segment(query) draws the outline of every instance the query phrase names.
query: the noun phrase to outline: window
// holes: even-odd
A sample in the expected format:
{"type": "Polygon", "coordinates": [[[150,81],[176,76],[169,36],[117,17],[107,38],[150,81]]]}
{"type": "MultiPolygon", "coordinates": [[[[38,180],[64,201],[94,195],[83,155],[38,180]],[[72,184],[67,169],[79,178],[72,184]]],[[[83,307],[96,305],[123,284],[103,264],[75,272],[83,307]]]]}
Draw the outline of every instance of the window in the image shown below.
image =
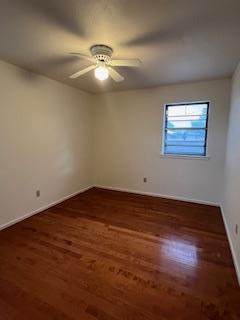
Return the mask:
{"type": "Polygon", "coordinates": [[[166,155],[199,156],[206,156],[207,142],[208,122],[209,102],[201,102],[196,103],[176,104],[166,105],[165,113],[164,148],[163,152],[166,155]]]}

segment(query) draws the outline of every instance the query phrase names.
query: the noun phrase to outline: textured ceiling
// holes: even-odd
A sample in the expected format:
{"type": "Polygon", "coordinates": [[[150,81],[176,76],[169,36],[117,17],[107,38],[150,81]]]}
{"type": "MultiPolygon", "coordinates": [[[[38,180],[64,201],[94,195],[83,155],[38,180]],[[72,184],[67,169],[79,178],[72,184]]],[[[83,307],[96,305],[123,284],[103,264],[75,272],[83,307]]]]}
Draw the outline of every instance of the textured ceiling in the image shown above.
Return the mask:
{"type": "Polygon", "coordinates": [[[0,55],[2,59],[57,80],[90,92],[95,92],[152,87],[158,85],[227,77],[232,74],[240,57],[240,0],[234,0],[64,0],[0,0],[0,55]],[[69,75],[88,65],[89,62],[70,55],[69,52],[77,51],[88,54],[90,45],[101,43],[111,46],[114,50],[113,58],[140,58],[143,63],[140,68],[130,68],[122,67],[118,69],[126,80],[121,83],[115,83],[110,79],[100,82],[95,79],[92,72],[74,80],[68,78],[69,75]]]}

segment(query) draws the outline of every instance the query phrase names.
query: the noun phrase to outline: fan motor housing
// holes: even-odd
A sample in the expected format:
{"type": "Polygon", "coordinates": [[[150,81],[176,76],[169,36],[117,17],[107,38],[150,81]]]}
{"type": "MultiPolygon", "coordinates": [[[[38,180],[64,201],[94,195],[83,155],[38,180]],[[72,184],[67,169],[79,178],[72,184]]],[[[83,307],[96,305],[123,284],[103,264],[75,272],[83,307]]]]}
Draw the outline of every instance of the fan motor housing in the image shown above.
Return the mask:
{"type": "Polygon", "coordinates": [[[109,47],[104,45],[95,45],[90,48],[90,51],[93,57],[98,61],[104,62],[106,63],[110,61],[113,52],[112,48],[109,47]]]}

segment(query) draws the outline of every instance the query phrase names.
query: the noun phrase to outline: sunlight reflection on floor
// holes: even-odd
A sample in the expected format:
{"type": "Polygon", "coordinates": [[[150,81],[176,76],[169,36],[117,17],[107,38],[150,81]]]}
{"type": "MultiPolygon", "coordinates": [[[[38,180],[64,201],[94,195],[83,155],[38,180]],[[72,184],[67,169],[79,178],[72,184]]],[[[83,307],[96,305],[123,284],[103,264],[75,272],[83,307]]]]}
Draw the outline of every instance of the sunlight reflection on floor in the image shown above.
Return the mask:
{"type": "Polygon", "coordinates": [[[197,263],[198,263],[197,248],[196,246],[192,244],[188,244],[180,239],[178,240],[169,240],[165,243],[163,245],[161,249],[164,256],[166,259],[166,257],[179,263],[187,265],[190,267],[196,267],[197,263]]]}

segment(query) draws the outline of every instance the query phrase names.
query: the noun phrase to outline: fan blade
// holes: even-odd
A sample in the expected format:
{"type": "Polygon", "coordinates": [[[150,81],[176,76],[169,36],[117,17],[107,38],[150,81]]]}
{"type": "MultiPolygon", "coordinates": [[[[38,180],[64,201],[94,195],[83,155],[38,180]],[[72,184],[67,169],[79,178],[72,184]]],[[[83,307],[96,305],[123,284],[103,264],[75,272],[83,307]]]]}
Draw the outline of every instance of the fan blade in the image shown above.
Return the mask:
{"type": "Polygon", "coordinates": [[[94,62],[97,61],[93,58],[95,57],[88,56],[80,53],[74,52],[70,52],[71,55],[74,55],[79,57],[80,58],[94,62]]]}
{"type": "Polygon", "coordinates": [[[108,67],[109,73],[113,80],[117,82],[120,82],[124,80],[124,77],[120,75],[117,71],[110,67],[108,67]]]}
{"type": "Polygon", "coordinates": [[[96,66],[94,65],[92,65],[75,73],[70,76],[71,79],[74,79],[94,69],[95,69],[96,66]]]}
{"type": "Polygon", "coordinates": [[[120,60],[111,60],[109,63],[109,65],[114,66],[121,66],[132,67],[136,67],[140,65],[141,64],[141,60],[139,59],[124,59],[120,60]]]}

